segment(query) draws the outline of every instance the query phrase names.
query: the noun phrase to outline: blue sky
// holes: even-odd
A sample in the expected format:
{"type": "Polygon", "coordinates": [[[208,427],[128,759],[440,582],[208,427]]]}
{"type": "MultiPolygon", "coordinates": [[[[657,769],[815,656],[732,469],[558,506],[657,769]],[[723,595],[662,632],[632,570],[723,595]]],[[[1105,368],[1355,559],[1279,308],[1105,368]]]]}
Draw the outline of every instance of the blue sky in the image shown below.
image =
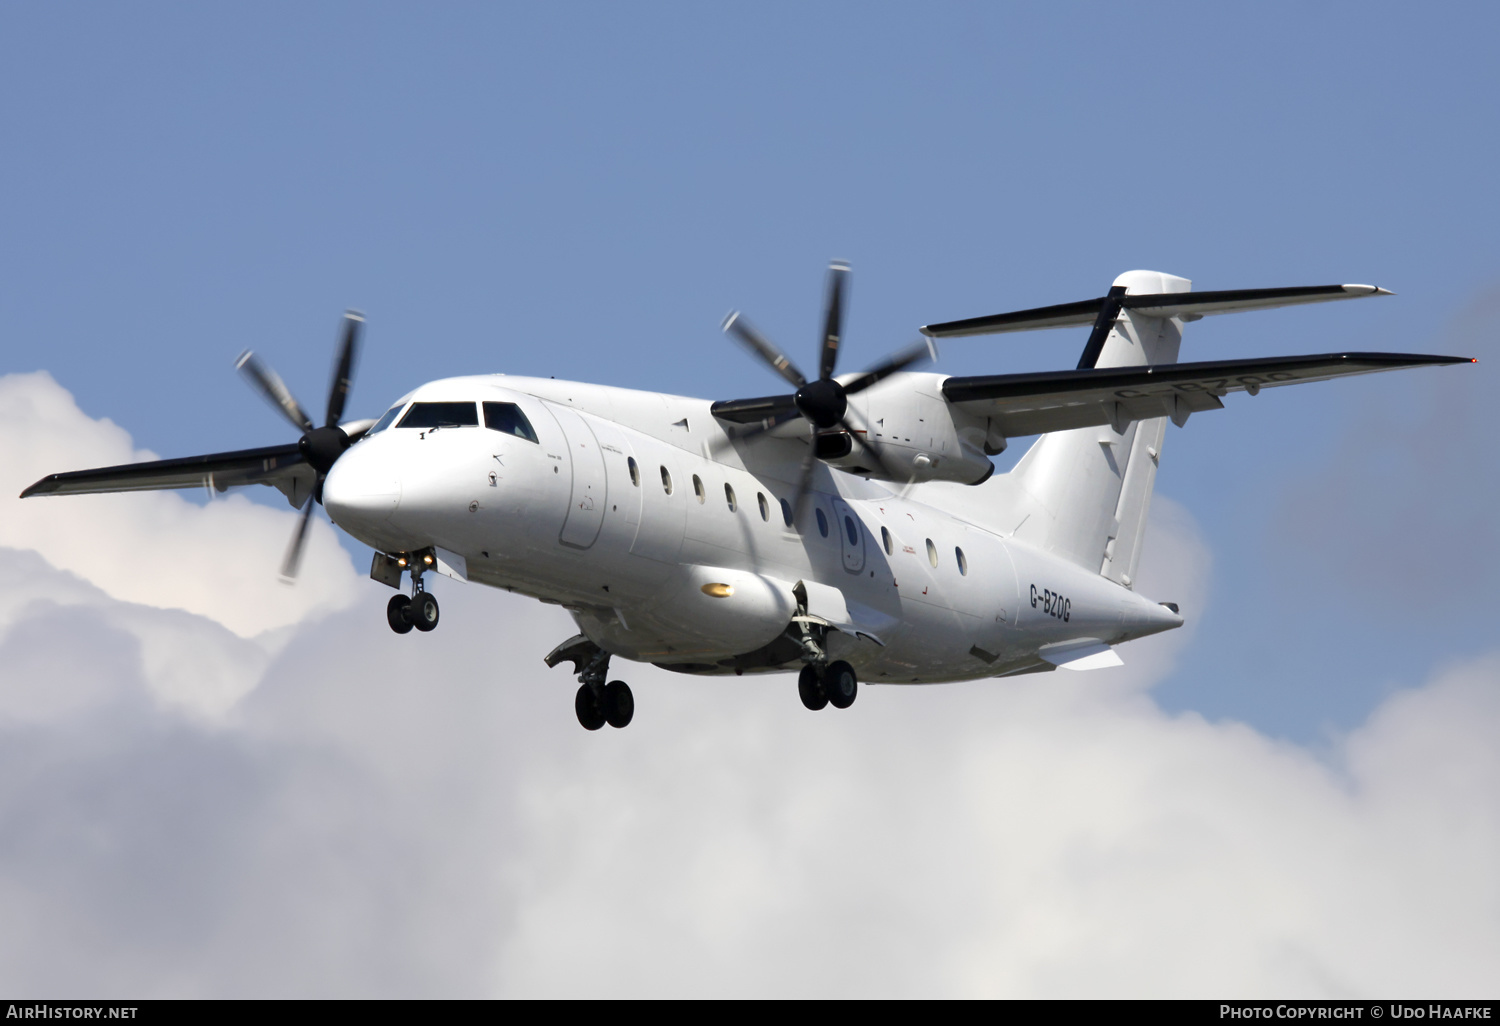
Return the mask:
{"type": "MultiPolygon", "coordinates": [[[[231,361],[245,347],[260,351],[311,409],[322,409],[340,311],[357,306],[370,320],[350,413],[369,416],[424,379],[491,371],[564,377],[716,398],[763,394],[773,381],[717,333],[724,312],[740,306],[799,360],[811,361],[824,265],[839,256],[855,268],[846,357],[851,369],[913,339],[918,324],[1099,295],[1118,272],[1141,267],[1185,275],[1201,289],[1365,281],[1395,290],[1396,297],[1203,321],[1188,329],[1184,359],[1375,349],[1477,355],[1481,364],[1265,392],[1169,432],[1157,491],[1185,508],[1205,542],[1205,605],[1186,609],[1195,633],[1150,693],[1166,713],[1195,712],[1317,748],[1361,725],[1382,702],[1447,667],[1491,653],[1500,577],[1495,508],[1500,461],[1488,440],[1500,279],[1497,10],[1488,4],[1035,5],[861,4],[4,5],[0,21],[0,374],[47,370],[90,418],[109,418],[162,457],[291,441],[283,423],[236,379],[231,361]]],[[[952,341],[937,369],[976,374],[1073,366],[1085,330],[952,341]]]]}

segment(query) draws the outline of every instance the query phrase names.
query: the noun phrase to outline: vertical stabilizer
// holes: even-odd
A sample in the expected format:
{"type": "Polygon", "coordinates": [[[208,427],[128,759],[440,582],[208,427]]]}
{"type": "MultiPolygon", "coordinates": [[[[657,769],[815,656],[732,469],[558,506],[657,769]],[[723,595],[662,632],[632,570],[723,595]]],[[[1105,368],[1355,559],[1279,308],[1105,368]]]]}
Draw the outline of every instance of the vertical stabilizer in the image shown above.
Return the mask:
{"type": "MultiPolygon", "coordinates": [[[[1061,556],[1128,587],[1134,578],[1165,428],[1165,417],[1115,427],[1107,426],[1050,433],[1040,437],[1012,472],[1028,513],[1014,537],[1061,556]]],[[[1105,316],[1113,319],[1098,326],[1084,358],[1096,358],[1095,366],[1103,368],[1177,363],[1183,325],[1179,318],[1146,317],[1134,311],[1111,306],[1105,316]],[[1108,328],[1101,348],[1096,339],[1108,328]]],[[[1113,283],[1128,295],[1188,292],[1192,286],[1189,280],[1157,272],[1133,271],[1121,275],[1113,283]]]]}

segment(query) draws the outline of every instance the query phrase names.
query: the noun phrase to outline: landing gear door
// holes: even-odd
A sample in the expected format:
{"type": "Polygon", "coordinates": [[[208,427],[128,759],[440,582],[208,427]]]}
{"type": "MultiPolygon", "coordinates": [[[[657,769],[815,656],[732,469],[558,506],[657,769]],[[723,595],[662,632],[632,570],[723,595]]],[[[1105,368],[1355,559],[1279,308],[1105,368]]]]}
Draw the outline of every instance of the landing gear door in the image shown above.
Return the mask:
{"type": "Polygon", "coordinates": [[[578,411],[548,402],[547,407],[557,420],[568,443],[572,473],[570,505],[559,538],[563,545],[585,550],[592,545],[600,532],[606,507],[606,472],[602,451],[590,427],[578,411]]]}
{"type": "Polygon", "coordinates": [[[834,498],[832,502],[835,519],[835,526],[840,536],[844,570],[851,573],[861,573],[865,568],[865,540],[866,532],[862,523],[851,508],[840,499],[834,498]]]}

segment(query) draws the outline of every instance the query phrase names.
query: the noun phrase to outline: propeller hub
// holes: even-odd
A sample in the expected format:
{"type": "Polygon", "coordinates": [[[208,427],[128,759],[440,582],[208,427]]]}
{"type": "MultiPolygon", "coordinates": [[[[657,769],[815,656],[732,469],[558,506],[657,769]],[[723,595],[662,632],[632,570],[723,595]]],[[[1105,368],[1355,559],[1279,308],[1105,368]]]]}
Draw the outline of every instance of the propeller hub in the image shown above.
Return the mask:
{"type": "Polygon", "coordinates": [[[336,461],[351,444],[346,433],[337,426],[327,426],[314,429],[304,434],[299,441],[299,449],[305,459],[320,475],[326,474],[336,461]]]}
{"type": "Polygon", "coordinates": [[[844,387],[831,378],[823,378],[810,382],[798,389],[794,397],[795,404],[800,412],[820,429],[830,429],[840,424],[847,410],[848,403],[844,387]]]}

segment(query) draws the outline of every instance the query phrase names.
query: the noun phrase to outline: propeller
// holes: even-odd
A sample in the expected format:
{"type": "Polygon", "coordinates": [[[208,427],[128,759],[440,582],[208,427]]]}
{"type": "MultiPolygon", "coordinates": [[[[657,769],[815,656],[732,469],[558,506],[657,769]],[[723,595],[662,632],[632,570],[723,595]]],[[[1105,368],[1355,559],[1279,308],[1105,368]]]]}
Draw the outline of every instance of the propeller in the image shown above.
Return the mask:
{"type": "Polygon", "coordinates": [[[823,329],[818,358],[819,376],[809,381],[788,356],[735,310],[729,313],[721,329],[798,390],[791,396],[747,401],[756,406],[764,406],[771,414],[753,427],[736,435],[739,440],[747,440],[800,416],[810,425],[810,448],[800,467],[793,506],[798,518],[819,456],[819,438],[833,440],[842,433],[878,461],[880,456],[848,422],[848,396],[862,392],[887,377],[936,354],[928,342],[919,342],[891,355],[844,384],[834,378],[847,302],[850,268],[846,262],[834,261],[829,266],[825,296],[823,329]]]}
{"type": "Polygon", "coordinates": [[[296,578],[315,503],[320,503],[324,479],[334,463],[362,432],[352,437],[339,425],[351,387],[365,317],[353,310],[345,312],[329,395],[324,426],[317,428],[277,373],[248,349],[237,359],[236,366],[248,384],[302,433],[298,445],[302,458],[316,473],[315,485],[302,506],[298,524],[285,553],[280,572],[283,580],[290,584],[296,578]]]}

